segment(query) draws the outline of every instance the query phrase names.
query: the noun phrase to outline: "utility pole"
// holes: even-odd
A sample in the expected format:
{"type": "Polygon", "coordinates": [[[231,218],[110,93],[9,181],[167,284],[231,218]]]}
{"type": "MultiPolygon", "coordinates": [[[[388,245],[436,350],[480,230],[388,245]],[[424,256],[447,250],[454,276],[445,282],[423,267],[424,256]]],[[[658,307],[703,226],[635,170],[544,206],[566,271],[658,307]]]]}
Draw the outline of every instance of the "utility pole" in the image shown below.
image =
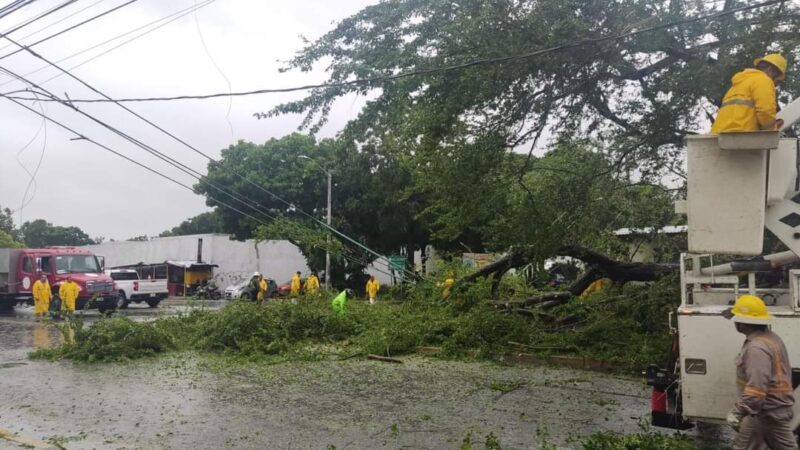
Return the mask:
{"type": "Polygon", "coordinates": [[[332,176],[331,172],[326,170],[327,174],[327,223],[328,227],[326,252],[325,273],[325,286],[326,290],[330,290],[330,257],[331,235],[330,231],[332,215],[332,176]]]}
{"type": "Polygon", "coordinates": [[[327,219],[328,231],[326,239],[327,242],[325,268],[325,288],[330,290],[330,256],[331,234],[330,230],[332,217],[332,173],[318,162],[314,159],[306,155],[299,155],[298,158],[310,160],[316,164],[319,169],[326,173],[327,177],[327,219]]]}

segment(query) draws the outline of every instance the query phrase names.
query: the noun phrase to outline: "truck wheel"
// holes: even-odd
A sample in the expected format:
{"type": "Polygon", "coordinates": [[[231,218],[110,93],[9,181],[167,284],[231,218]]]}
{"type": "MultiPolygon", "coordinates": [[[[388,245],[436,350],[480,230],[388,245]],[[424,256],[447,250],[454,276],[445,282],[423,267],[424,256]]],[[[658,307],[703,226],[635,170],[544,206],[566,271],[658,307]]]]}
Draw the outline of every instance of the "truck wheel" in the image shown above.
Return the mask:
{"type": "Polygon", "coordinates": [[[160,299],[158,300],[148,300],[146,301],[150,308],[157,308],[161,300],[160,299]]]}
{"type": "Polygon", "coordinates": [[[119,291],[119,293],[117,301],[117,308],[120,309],[127,309],[130,302],[127,300],[126,295],[124,291],[119,291]]]}

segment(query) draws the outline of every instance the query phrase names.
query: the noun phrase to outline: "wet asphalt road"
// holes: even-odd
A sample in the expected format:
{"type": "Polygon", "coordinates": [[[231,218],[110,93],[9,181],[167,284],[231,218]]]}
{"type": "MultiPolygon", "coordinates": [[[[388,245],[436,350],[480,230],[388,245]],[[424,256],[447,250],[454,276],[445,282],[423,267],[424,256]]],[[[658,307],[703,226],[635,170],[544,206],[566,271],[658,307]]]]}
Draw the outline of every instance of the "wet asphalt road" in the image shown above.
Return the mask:
{"type": "MultiPolygon", "coordinates": [[[[458,449],[468,434],[479,449],[490,433],[498,438],[504,449],[540,448],[545,440],[564,448],[575,448],[575,439],[600,431],[637,433],[648,414],[649,392],[638,379],[565,369],[446,361],[420,357],[407,357],[404,364],[390,364],[359,359],[228,366],[223,359],[191,354],[176,354],[128,363],[96,365],[28,360],[27,353],[34,348],[59,343],[59,333],[51,327],[35,322],[32,310],[23,307],[0,318],[0,428],[32,442],[56,443],[66,449],[332,449],[374,449],[379,448],[458,449]]],[[[133,305],[120,313],[141,321],[174,314],[199,306],[171,300],[157,309],[133,305]]],[[[11,442],[0,439],[0,448],[21,448],[11,442]]],[[[220,308],[222,302],[205,302],[201,307],[220,308]]],[[[87,313],[89,322],[99,317],[95,311],[87,313]]]]}

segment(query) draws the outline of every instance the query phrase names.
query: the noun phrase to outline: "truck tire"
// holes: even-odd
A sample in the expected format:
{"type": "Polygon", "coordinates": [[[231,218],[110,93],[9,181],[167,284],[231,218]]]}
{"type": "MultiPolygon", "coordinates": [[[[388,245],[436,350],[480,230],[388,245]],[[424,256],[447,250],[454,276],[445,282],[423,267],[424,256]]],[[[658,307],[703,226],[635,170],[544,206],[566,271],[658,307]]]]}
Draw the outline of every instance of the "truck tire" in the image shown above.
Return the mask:
{"type": "Polygon", "coordinates": [[[126,295],[124,291],[120,290],[118,294],[117,305],[117,309],[127,309],[130,302],[127,300],[126,295]]]}
{"type": "Polygon", "coordinates": [[[158,307],[158,306],[161,301],[161,299],[158,299],[154,300],[148,300],[146,301],[148,305],[150,308],[154,308],[158,307]]]}

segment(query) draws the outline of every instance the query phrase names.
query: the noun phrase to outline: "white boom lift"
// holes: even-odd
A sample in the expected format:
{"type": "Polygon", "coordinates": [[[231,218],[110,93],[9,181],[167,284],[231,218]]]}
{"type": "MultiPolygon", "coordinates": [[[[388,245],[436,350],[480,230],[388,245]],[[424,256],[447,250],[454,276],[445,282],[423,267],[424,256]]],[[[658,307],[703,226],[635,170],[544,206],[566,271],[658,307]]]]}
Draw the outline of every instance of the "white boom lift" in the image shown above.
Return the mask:
{"type": "MultiPolygon", "coordinates": [[[[769,272],[800,259],[800,141],[795,138],[783,138],[781,133],[800,119],[800,99],[796,99],[777,115],[784,121],[783,130],[688,136],[687,141],[688,184],[686,201],[676,205],[676,211],[688,214],[688,253],[681,255],[681,304],[677,311],[677,328],[673,327],[675,315],[670,314],[670,328],[676,335],[668,367],[651,366],[646,372],[648,383],[654,387],[651,409],[653,425],[682,429],[690,427],[693,422],[723,422],[737,399],[734,359],[745,339],[723,315],[741,293],[752,293],[764,299],[774,320],[771,328],[785,340],[793,367],[800,367],[800,270],[788,270],[788,282],[778,286],[757,286],[756,273],[769,272]],[[765,227],[786,245],[791,251],[742,260],[741,256],[756,256],[762,253],[765,227]]],[[[800,427],[800,395],[795,406],[794,429],[800,427]]],[[[792,376],[800,381],[800,370],[792,376]]]]}

